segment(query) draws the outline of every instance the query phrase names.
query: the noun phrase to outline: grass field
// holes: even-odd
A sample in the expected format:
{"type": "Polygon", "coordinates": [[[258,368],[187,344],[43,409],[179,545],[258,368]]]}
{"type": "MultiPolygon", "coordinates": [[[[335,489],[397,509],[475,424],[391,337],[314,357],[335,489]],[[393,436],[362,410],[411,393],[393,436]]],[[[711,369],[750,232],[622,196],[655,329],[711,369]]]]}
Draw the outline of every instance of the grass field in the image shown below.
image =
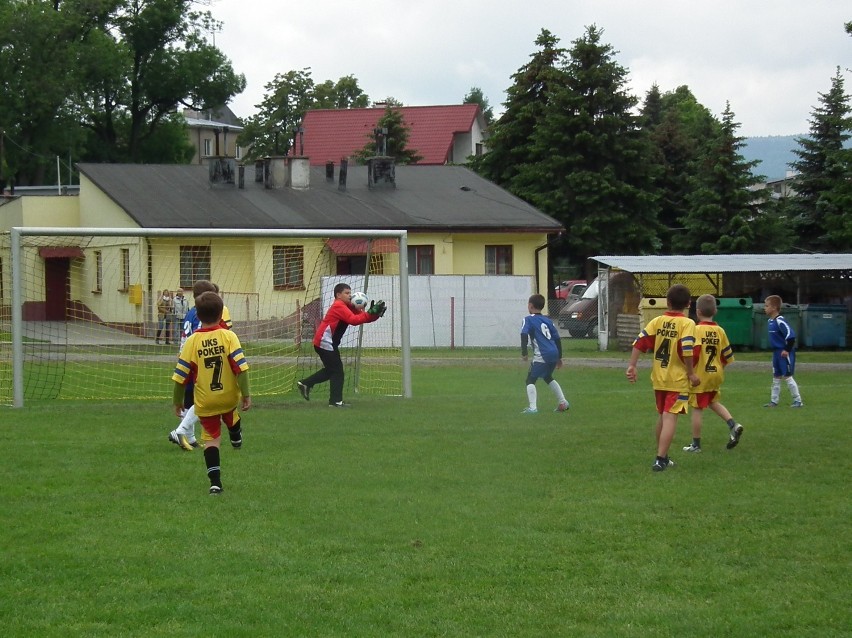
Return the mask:
{"type": "Polygon", "coordinates": [[[679,449],[690,442],[689,424],[682,418],[672,453],[678,467],[652,474],[654,413],[646,369],[636,386],[625,382],[623,367],[568,366],[557,374],[573,406],[568,414],[554,414],[550,391],[539,386],[541,414],[523,417],[525,364],[517,361],[447,361],[415,366],[413,400],[346,396],[356,405],[349,411],[330,411],[318,387],[311,403],[294,398],[258,403],[245,417],[243,450],[222,449],[224,495],[210,498],[201,452],[183,453],[165,439],[174,422],[167,405],[159,402],[47,402],[3,411],[4,462],[0,466],[0,627],[4,636],[401,636],[821,636],[850,636],[850,499],[849,371],[810,371],[797,373],[806,408],[766,410],[770,373],[732,367],[723,400],[746,429],[740,446],[726,451],[727,428],[712,414],[706,416],[702,455],[688,456],[679,449]]]}

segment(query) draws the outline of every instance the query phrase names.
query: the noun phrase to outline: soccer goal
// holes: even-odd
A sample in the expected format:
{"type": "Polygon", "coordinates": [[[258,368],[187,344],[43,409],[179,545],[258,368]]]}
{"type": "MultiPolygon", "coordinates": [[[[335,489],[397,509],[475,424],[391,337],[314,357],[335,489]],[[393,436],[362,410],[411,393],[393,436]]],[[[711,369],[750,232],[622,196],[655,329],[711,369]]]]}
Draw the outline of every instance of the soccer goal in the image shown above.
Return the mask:
{"type": "Polygon", "coordinates": [[[333,287],[342,281],[389,306],[385,316],[374,323],[349,328],[341,345],[348,393],[411,397],[407,240],[406,231],[185,229],[55,228],[15,228],[0,236],[0,403],[20,407],[32,399],[170,399],[172,389],[170,378],[178,354],[185,307],[178,294],[192,307],[192,287],[196,280],[207,279],[217,284],[252,368],[252,395],[259,398],[294,394],[296,381],[321,366],[312,344],[314,332],[333,299],[333,287]]]}

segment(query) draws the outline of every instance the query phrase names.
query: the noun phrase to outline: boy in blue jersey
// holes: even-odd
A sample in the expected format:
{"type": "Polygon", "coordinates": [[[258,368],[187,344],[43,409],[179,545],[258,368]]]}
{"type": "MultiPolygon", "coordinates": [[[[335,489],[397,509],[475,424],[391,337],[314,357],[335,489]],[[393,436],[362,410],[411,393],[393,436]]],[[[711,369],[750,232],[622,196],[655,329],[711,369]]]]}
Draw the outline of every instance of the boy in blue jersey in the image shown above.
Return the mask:
{"type": "Polygon", "coordinates": [[[528,310],[530,314],[525,318],[521,330],[521,353],[524,361],[528,360],[528,344],[532,344],[533,358],[526,379],[526,390],[529,406],[523,410],[522,414],[536,414],[538,410],[536,381],[540,378],[550,387],[558,401],[555,412],[563,412],[569,409],[569,404],[560,385],[552,376],[555,369],[562,367],[562,347],[560,335],[551,319],[541,314],[545,304],[545,298],[539,294],[533,294],[528,301],[528,310]]]}
{"type": "Polygon", "coordinates": [[[795,365],[795,331],[780,313],[782,302],[781,296],[771,295],[765,299],[764,313],[768,316],[768,331],[769,345],[773,351],[772,363],[773,367],[773,381],[771,389],[770,402],[763,406],[772,408],[777,407],[780,397],[782,378],[785,382],[793,399],[791,407],[798,408],[804,406],[797,383],[793,377],[795,365]]]}

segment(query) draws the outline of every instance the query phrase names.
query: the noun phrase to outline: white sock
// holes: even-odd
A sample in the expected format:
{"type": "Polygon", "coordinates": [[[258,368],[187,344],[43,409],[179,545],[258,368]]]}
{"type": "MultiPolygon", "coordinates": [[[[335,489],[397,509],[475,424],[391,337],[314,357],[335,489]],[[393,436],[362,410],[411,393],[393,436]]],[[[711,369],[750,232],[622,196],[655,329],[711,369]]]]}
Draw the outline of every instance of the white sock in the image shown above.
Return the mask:
{"type": "Polygon", "coordinates": [[[195,410],[194,405],[187,410],[176,431],[179,434],[183,434],[191,441],[195,441],[195,424],[198,420],[195,414],[195,410]]]}
{"type": "Polygon", "coordinates": [[[537,409],[537,390],[535,384],[528,384],[526,387],[527,394],[529,407],[531,409],[537,409]]]}
{"type": "Polygon", "coordinates": [[[780,394],[781,382],[780,378],[773,378],[771,390],[771,397],[770,399],[772,403],[778,403],[780,398],[780,394]]]}
{"type": "Polygon", "coordinates": [[[792,396],[794,402],[801,402],[801,397],[800,392],[797,384],[793,377],[790,377],[786,379],[787,386],[792,396]]]}
{"type": "Polygon", "coordinates": [[[559,383],[554,379],[549,384],[550,388],[556,396],[559,403],[567,402],[565,396],[561,387],[559,383]]]}

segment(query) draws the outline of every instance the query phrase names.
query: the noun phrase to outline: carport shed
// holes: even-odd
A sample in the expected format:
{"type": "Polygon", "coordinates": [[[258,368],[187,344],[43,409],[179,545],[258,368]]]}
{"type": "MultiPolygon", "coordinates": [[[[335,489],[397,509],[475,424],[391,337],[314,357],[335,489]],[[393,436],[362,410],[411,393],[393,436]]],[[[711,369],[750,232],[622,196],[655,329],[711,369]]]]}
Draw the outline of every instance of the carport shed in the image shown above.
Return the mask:
{"type": "MultiPolygon", "coordinates": [[[[638,317],[638,300],[642,297],[664,297],[668,288],[675,283],[684,283],[698,294],[710,293],[720,297],[747,297],[758,303],[770,294],[780,294],[785,300],[798,305],[810,303],[831,303],[846,304],[848,312],[852,313],[852,254],[848,253],[830,254],[750,254],[728,255],[630,256],[605,255],[592,257],[598,264],[598,276],[601,282],[601,291],[598,307],[599,333],[599,348],[607,351],[611,338],[618,338],[619,315],[638,317]],[[633,290],[608,285],[614,271],[624,271],[633,275],[633,290]]],[[[622,323],[636,325],[635,321],[622,323]]]]}

